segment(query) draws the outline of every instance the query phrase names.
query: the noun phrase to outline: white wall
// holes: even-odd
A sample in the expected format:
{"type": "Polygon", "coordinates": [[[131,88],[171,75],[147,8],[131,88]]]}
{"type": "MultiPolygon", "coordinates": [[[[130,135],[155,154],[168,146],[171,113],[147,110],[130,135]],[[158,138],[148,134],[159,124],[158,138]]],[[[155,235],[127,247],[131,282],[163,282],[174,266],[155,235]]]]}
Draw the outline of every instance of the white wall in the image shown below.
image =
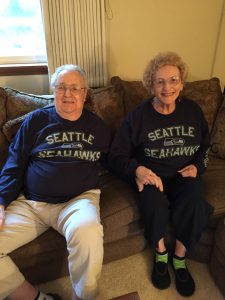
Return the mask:
{"type": "Polygon", "coordinates": [[[3,87],[10,87],[24,92],[31,93],[39,95],[49,94],[49,79],[47,75],[31,75],[29,76],[0,76],[0,86],[3,87]]]}
{"type": "MultiPolygon", "coordinates": [[[[106,20],[107,34],[108,64],[109,77],[116,75],[126,80],[141,80],[143,71],[148,61],[156,54],[160,51],[170,50],[178,52],[189,65],[189,76],[188,80],[194,80],[207,79],[213,76],[219,77],[221,81],[221,85],[225,86],[225,0],[165,0],[161,1],[155,0],[108,0],[106,3],[106,9],[108,16],[106,20]]],[[[48,84],[48,76],[34,76],[0,77],[0,86],[10,86],[19,90],[36,94],[45,94],[49,93],[48,84]]]]}
{"type": "Polygon", "coordinates": [[[189,80],[195,80],[208,78],[214,75],[220,75],[225,84],[225,44],[224,23],[221,35],[222,40],[219,44],[217,49],[218,34],[220,30],[221,20],[221,16],[224,0],[166,0],[162,1],[152,0],[110,0],[107,8],[108,14],[111,12],[112,17],[107,20],[108,39],[109,69],[110,76],[118,75],[127,80],[137,79],[141,79],[143,71],[148,61],[159,52],[169,50],[175,51],[180,54],[189,66],[189,80]],[[216,59],[217,66],[214,70],[215,55],[218,55],[216,59]]]}
{"type": "Polygon", "coordinates": [[[224,88],[225,84],[225,2],[224,0],[223,8],[221,16],[221,21],[219,33],[218,37],[217,50],[215,57],[215,61],[212,72],[212,75],[217,77],[220,78],[221,82],[223,85],[224,88]]]}

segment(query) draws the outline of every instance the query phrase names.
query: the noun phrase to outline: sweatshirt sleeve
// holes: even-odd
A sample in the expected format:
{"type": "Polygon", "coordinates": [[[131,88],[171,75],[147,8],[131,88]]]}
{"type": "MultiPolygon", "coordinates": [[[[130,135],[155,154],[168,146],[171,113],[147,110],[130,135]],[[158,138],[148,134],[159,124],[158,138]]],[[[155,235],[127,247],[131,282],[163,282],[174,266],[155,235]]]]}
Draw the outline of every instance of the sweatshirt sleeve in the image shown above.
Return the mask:
{"type": "Polygon", "coordinates": [[[121,175],[124,175],[130,177],[135,177],[135,172],[137,168],[139,165],[137,161],[132,155],[133,152],[135,148],[134,140],[133,142],[132,139],[131,125],[129,121],[129,118],[126,118],[123,122],[121,127],[120,128],[117,132],[112,143],[109,154],[108,158],[109,162],[108,164],[111,169],[115,172],[121,175]]]}
{"type": "Polygon", "coordinates": [[[25,120],[18,131],[13,141],[9,147],[8,153],[8,157],[0,175],[0,204],[4,205],[6,208],[11,202],[17,198],[23,187],[23,179],[26,168],[29,158],[29,146],[28,146],[31,142],[27,134],[29,125],[27,120],[25,120]]]}
{"type": "Polygon", "coordinates": [[[206,121],[202,111],[201,112],[201,141],[200,146],[198,150],[195,154],[194,161],[193,163],[196,167],[199,175],[203,174],[207,167],[208,161],[208,156],[210,148],[210,141],[209,130],[207,121],[206,121]]]}

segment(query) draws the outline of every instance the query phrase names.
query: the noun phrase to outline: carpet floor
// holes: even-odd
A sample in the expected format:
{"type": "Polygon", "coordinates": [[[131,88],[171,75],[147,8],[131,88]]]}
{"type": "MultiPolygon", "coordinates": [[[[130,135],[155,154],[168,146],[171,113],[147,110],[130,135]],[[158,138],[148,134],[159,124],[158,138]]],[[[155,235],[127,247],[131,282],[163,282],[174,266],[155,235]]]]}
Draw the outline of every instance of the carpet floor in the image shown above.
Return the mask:
{"type": "MultiPolygon", "coordinates": [[[[141,300],[183,300],[188,298],[180,296],[176,291],[172,269],[170,269],[170,272],[172,280],[171,286],[165,290],[158,290],[151,284],[150,277],[152,266],[152,254],[148,249],[142,252],[132,256],[103,265],[101,277],[99,283],[99,294],[96,300],[105,300],[125,294],[130,292],[137,291],[141,300]]],[[[189,259],[187,262],[188,267],[194,277],[196,285],[196,291],[193,296],[188,299],[192,300],[225,300],[224,297],[214,282],[210,274],[207,264],[203,264],[189,259]]],[[[39,289],[44,292],[53,292],[57,293],[65,300],[71,300],[71,289],[69,277],[63,277],[56,280],[39,285],[38,286],[39,289]]]]}

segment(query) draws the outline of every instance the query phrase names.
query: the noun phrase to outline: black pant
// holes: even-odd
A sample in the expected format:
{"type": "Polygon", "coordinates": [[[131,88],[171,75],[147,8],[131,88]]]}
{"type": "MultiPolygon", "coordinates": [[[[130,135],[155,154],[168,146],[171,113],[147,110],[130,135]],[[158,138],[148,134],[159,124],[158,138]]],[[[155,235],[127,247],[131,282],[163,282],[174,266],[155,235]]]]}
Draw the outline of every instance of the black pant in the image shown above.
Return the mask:
{"type": "Polygon", "coordinates": [[[160,193],[159,189],[154,186],[149,185],[145,186],[143,191],[140,194],[140,211],[144,224],[145,236],[151,247],[156,248],[159,240],[165,236],[166,228],[169,219],[171,220],[175,231],[175,237],[184,244],[187,250],[192,250],[200,238],[201,233],[207,224],[210,213],[212,213],[213,209],[205,200],[204,197],[202,182],[200,177],[194,178],[184,178],[180,175],[170,178],[163,178],[164,191],[160,193]]]}

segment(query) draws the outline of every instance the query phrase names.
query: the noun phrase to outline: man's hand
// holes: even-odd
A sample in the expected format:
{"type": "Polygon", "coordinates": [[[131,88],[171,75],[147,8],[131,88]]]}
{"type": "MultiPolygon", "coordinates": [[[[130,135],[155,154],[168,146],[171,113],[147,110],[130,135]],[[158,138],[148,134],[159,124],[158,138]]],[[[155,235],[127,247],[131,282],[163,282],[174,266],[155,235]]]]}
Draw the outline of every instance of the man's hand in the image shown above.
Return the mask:
{"type": "Polygon", "coordinates": [[[194,177],[194,179],[197,175],[197,169],[195,165],[191,164],[192,165],[189,165],[178,171],[181,175],[183,177],[194,177]]]}
{"type": "Polygon", "coordinates": [[[3,229],[5,220],[5,209],[3,205],[0,205],[0,231],[3,229]]]}
{"type": "Polygon", "coordinates": [[[139,192],[141,192],[143,190],[144,186],[149,184],[151,185],[155,185],[162,193],[163,189],[163,185],[160,177],[159,177],[153,172],[149,169],[143,166],[139,166],[136,170],[136,183],[138,187],[139,192]]]}

